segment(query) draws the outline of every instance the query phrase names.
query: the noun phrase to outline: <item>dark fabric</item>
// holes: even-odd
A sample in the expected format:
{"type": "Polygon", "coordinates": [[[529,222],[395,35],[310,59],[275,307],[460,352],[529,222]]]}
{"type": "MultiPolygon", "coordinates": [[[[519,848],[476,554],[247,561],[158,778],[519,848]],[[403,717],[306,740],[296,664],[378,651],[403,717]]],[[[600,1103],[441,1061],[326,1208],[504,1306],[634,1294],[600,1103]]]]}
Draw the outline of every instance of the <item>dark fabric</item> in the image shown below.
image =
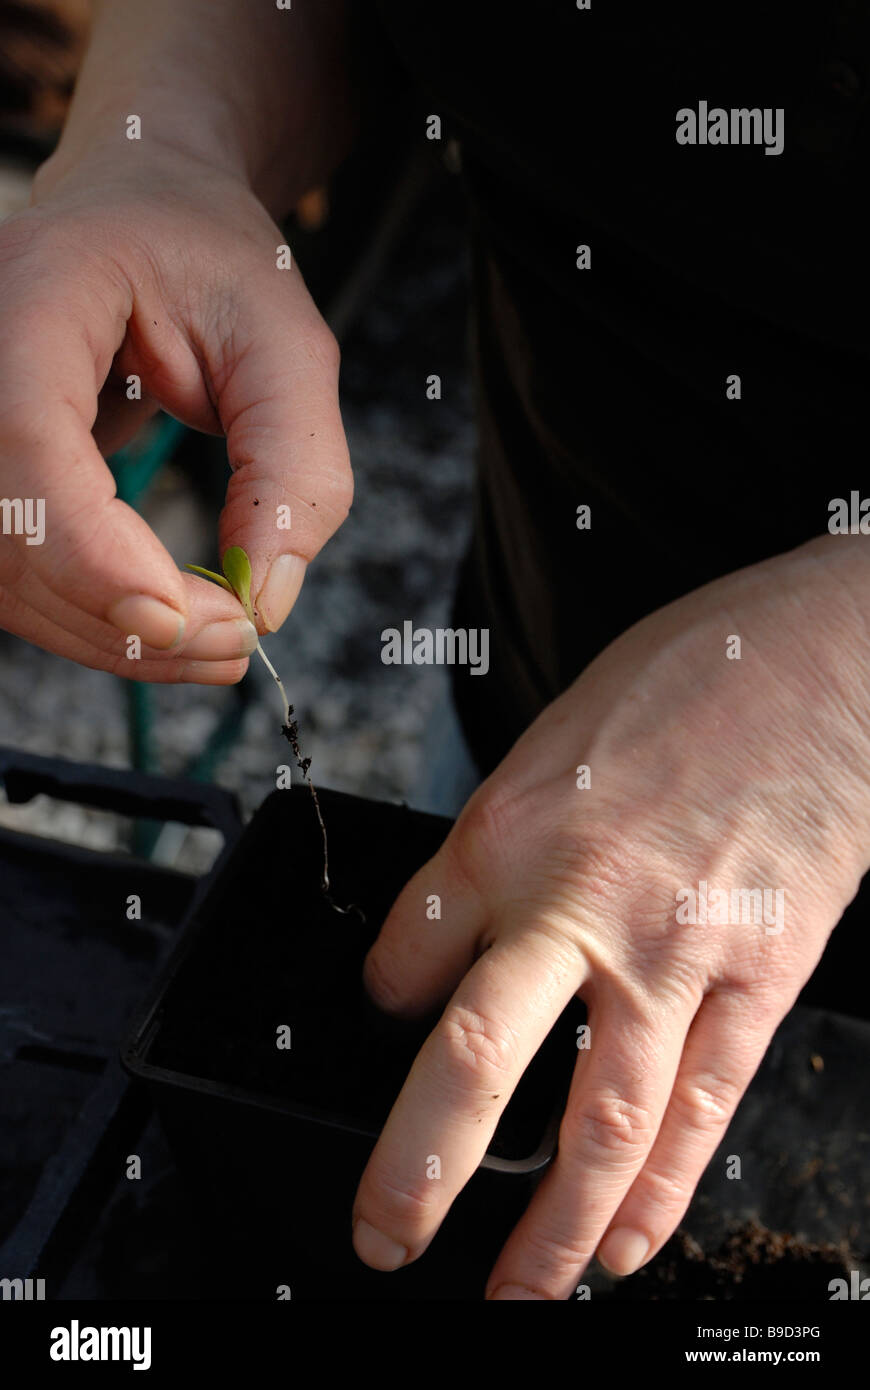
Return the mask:
{"type": "Polygon", "coordinates": [[[382,19],[399,55],[461,146],[474,249],[473,344],[480,436],[474,537],[457,596],[454,623],[491,629],[491,666],[487,679],[455,667],[455,693],[466,736],[486,773],[532,720],[620,631],[663,604],[724,573],[793,547],[827,530],[829,500],[867,486],[865,415],[868,395],[868,82],[870,78],[870,2],[770,0],[714,6],[692,3],[604,3],[580,12],[570,0],[518,4],[439,0],[437,7],[381,0],[382,19]],[[766,156],[762,147],[678,146],[675,113],[704,99],[711,106],[785,108],[784,153],[766,156]],[[742,400],[726,400],[726,377],[741,376],[742,400]],[[591,270],[576,269],[576,246],[591,246],[591,270]],[[592,530],[576,528],[576,508],[591,505],[592,530]]]}

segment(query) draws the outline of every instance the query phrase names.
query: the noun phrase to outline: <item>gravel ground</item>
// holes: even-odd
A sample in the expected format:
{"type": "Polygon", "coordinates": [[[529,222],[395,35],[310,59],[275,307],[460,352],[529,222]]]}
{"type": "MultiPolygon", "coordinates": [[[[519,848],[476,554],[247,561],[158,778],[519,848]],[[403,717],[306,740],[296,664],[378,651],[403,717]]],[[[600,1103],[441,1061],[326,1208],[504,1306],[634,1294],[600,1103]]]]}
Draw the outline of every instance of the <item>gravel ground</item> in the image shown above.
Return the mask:
{"type": "MultiPolygon", "coordinates": [[[[447,687],[443,669],[382,665],[380,631],[410,618],[416,625],[437,626],[446,621],[457,566],[467,540],[474,440],[465,354],[467,278],[462,209],[450,183],[421,208],[360,320],[343,346],[342,389],[344,417],[356,480],[356,500],[349,520],[310,568],[300,599],[283,629],[265,643],[296,708],[303,747],[316,783],[366,795],[415,801],[426,722],[447,687]],[[426,400],[426,377],[434,371],[442,377],[442,400],[426,400]]],[[[124,683],[40,651],[20,640],[0,632],[0,743],[34,752],[119,767],[130,765],[124,683]]],[[[276,768],[290,753],[279,733],[274,687],[257,660],[246,679],[257,681],[258,698],[246,714],[242,736],[216,772],[216,780],[238,792],[247,816],[273,788],[276,768]]],[[[158,770],[175,776],[195,757],[233,693],[190,685],[182,687],[152,686],[158,770]]],[[[215,563],[214,525],[180,471],[168,468],[145,511],[179,564],[191,558],[191,535],[200,535],[207,563],[215,563]]],[[[39,798],[23,808],[0,803],[0,823],[101,848],[123,845],[128,827],[117,817],[39,798]]],[[[177,860],[178,867],[199,869],[215,849],[208,832],[191,832],[177,860]]]]}

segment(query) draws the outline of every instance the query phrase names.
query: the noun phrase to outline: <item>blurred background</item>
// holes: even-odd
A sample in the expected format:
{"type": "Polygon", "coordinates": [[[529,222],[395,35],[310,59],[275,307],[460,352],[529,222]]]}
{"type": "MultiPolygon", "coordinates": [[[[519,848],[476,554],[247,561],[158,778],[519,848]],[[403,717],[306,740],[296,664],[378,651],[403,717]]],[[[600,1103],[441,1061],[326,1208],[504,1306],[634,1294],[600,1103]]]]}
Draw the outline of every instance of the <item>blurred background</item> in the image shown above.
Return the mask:
{"type": "MultiPolygon", "coordinates": [[[[424,110],[397,78],[390,109],[327,188],[314,190],[287,225],[287,235],[310,289],[342,344],[342,407],[356,481],[356,500],[349,520],[310,568],[299,601],[282,631],[264,643],[295,706],[314,782],[375,797],[413,800],[431,753],[423,735],[447,688],[443,668],[383,666],[380,632],[409,618],[426,627],[444,624],[469,525],[473,430],[465,355],[467,266],[456,148],[422,139],[424,110]],[[442,379],[442,400],[426,400],[426,377],[435,371],[442,379]]],[[[77,666],[0,631],[0,744],[33,753],[216,782],[238,793],[247,816],[275,785],[275,769],[289,751],[279,738],[273,688],[257,660],[240,686],[230,689],[141,685],[77,666]]],[[[89,0],[0,0],[0,217],[27,205],[32,172],[56,143],[87,37],[89,0]]],[[[189,560],[217,569],[217,518],[229,473],[223,442],[195,435],[164,416],[157,419],[128,450],[110,460],[120,494],[144,515],[179,565],[189,560]]],[[[19,806],[0,800],[0,824],[105,850],[131,849],[193,873],[207,869],[220,841],[212,830],[195,828],[163,836],[108,812],[39,797],[19,806]]]]}

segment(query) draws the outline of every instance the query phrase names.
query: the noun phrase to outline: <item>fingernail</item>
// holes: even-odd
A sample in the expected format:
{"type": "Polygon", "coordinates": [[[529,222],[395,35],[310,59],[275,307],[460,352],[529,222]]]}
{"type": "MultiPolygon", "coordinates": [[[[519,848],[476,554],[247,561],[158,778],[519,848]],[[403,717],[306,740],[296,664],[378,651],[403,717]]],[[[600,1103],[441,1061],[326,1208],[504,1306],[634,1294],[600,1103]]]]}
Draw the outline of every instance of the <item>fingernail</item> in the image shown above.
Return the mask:
{"type": "Polygon", "coordinates": [[[255,650],[258,640],[257,630],[246,617],[235,620],[223,620],[205,626],[185,647],[183,656],[207,661],[226,660],[248,656],[255,650]]]}
{"type": "Polygon", "coordinates": [[[207,685],[225,685],[238,683],[246,673],[247,663],[241,660],[233,661],[222,661],[192,660],[185,663],[181,668],[178,679],[183,683],[195,683],[207,685]]]}
{"type": "Polygon", "coordinates": [[[274,632],[282,625],[297,600],[305,574],[307,564],[299,555],[283,554],[273,561],[255,602],[257,612],[268,630],[274,632]]]}
{"type": "Polygon", "coordinates": [[[625,1277],[635,1272],[643,1262],[649,1248],[649,1240],[642,1234],[628,1228],[616,1228],[608,1233],[597,1252],[598,1262],[611,1273],[620,1277],[625,1277]]]}
{"type": "Polygon", "coordinates": [[[530,1290],[526,1287],[514,1284],[502,1284],[487,1296],[487,1301],[505,1301],[509,1300],[520,1301],[549,1301],[542,1295],[530,1290]]]}
{"type": "Polygon", "coordinates": [[[160,600],[148,595],[128,595],[115,603],[108,611],[106,617],[108,621],[126,635],[137,635],[145,645],[164,650],[172,648],[180,641],[184,631],[185,619],[179,612],[160,600]]]}
{"type": "Polygon", "coordinates": [[[354,1224],[352,1240],[357,1254],[364,1263],[383,1272],[393,1271],[401,1266],[407,1258],[408,1252],[407,1248],[389,1238],[361,1218],[354,1224]]]}

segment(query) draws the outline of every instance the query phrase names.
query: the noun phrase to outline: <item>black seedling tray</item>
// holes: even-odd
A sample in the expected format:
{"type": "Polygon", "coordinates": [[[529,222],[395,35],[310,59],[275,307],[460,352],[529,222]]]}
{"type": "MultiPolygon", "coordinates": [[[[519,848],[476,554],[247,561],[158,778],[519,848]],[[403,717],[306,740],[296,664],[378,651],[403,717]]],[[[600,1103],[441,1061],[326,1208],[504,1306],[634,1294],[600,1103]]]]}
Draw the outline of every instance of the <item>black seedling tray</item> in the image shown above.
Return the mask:
{"type": "Polygon", "coordinates": [[[489,1151],[425,1255],[412,1267],[385,1276],[359,1263],[349,1241],[353,1196],[372,1146],[435,1018],[413,1023],[390,1020],[373,1007],[362,988],[361,964],[400,888],[443,842],[451,822],[401,807],[327,791],[320,794],[329,840],[331,882],[335,902],[357,904],[365,916],[335,913],[321,894],[322,843],[309,792],[301,787],[274,792],[257,812],[190,922],[153,995],[140,1012],[121,1056],[128,1071],[148,1083],[177,1160],[210,1235],[223,1297],[274,1299],[277,1285],[289,1286],[292,1298],[479,1298],[497,1252],[552,1157],[576,1054],[576,1025],[584,1017],[579,1003],[567,1009],[532,1063],[498,1126],[489,1151]],[[280,1027],[290,1028],[291,1047],[277,1048],[280,1027]]]}
{"type": "MultiPolygon", "coordinates": [[[[179,923],[188,916],[203,885],[200,879],[120,851],[100,851],[2,826],[0,835],[0,1278],[44,1278],[48,1297],[53,1299],[104,1209],[108,1195],[126,1169],[126,1155],[137,1151],[147,1115],[146,1097],[124,1077],[117,1063],[117,1047],[179,923]],[[131,892],[140,899],[141,916],[131,920],[125,911],[131,892]]],[[[151,825],[168,821],[218,829],[229,844],[241,833],[241,818],[235,797],[220,787],[55,759],[0,745],[0,778],[8,803],[25,805],[38,796],[108,812],[151,825]]]]}

